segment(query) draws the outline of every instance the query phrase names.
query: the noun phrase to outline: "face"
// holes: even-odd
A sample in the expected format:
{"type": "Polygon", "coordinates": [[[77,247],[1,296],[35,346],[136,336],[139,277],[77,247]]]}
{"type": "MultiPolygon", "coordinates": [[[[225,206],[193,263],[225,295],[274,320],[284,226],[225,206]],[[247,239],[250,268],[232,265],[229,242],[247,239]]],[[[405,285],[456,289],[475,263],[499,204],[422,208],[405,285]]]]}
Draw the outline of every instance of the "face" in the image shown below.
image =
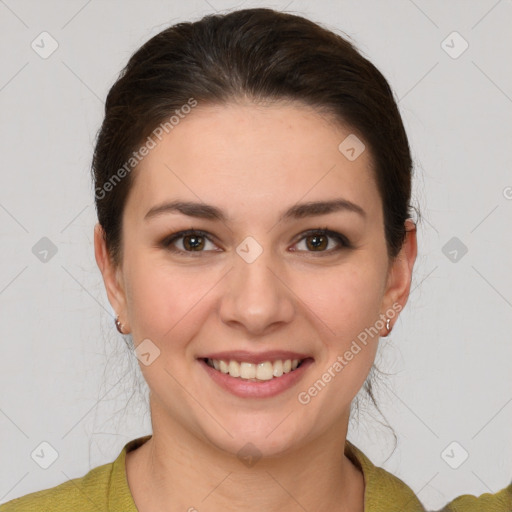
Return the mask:
{"type": "Polygon", "coordinates": [[[154,435],[160,429],[187,436],[234,454],[250,441],[264,455],[281,454],[346,431],[351,402],[363,384],[374,361],[380,335],[386,335],[382,313],[392,317],[392,326],[407,299],[415,253],[415,235],[410,233],[401,255],[392,263],[387,256],[381,200],[373,176],[369,146],[353,161],[337,148],[352,131],[335,125],[303,105],[256,106],[248,103],[225,106],[199,106],[157,144],[138,166],[123,217],[123,261],[117,269],[110,264],[97,226],[95,239],[97,260],[103,274],[110,302],[143,356],[140,366],[151,392],[150,399],[154,435]],[[178,202],[183,205],[174,208],[161,206],[178,202]]]}

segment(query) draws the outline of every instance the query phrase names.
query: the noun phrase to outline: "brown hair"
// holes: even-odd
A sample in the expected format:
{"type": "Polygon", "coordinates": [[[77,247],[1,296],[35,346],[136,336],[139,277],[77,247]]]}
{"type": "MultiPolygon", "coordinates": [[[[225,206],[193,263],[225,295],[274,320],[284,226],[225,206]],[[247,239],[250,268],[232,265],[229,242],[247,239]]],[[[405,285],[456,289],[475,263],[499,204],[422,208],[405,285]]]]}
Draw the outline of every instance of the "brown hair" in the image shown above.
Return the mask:
{"type": "Polygon", "coordinates": [[[265,8],[237,10],[224,15],[209,15],[196,22],[183,22],[170,27],[153,37],[134,53],[107,95],[105,117],[98,135],[92,165],[98,220],[104,231],[107,247],[113,262],[118,265],[122,260],[122,215],[134,178],[126,162],[136,162],[133,157],[142,142],[156,127],[193,100],[200,103],[221,104],[243,98],[258,101],[293,100],[309,106],[347,126],[363,140],[371,152],[377,186],[382,199],[385,234],[389,258],[395,258],[401,248],[405,237],[404,221],[410,216],[412,162],[406,133],[392,92],[383,75],[344,38],[302,17],[265,8]]]}

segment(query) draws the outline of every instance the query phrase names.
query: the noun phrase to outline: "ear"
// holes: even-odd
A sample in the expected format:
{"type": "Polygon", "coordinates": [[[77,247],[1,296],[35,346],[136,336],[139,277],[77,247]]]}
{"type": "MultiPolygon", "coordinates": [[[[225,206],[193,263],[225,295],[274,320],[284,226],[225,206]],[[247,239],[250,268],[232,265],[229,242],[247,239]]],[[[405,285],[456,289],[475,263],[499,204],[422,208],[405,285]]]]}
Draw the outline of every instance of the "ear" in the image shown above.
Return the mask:
{"type": "MultiPolygon", "coordinates": [[[[384,309],[383,313],[391,310],[397,313],[405,307],[409,296],[412,277],[412,273],[417,254],[417,249],[416,226],[412,219],[407,219],[405,223],[406,237],[402,247],[396,258],[390,264],[385,292],[383,297],[382,306],[384,309]]],[[[398,314],[391,316],[390,325],[391,330],[398,314]]]]}
{"type": "Polygon", "coordinates": [[[109,302],[117,315],[119,315],[120,321],[123,325],[123,330],[127,333],[129,330],[126,307],[126,298],[122,276],[121,269],[113,264],[107,249],[104,230],[98,222],[94,229],[94,238],[95,258],[98,266],[102,274],[105,287],[109,302]]]}

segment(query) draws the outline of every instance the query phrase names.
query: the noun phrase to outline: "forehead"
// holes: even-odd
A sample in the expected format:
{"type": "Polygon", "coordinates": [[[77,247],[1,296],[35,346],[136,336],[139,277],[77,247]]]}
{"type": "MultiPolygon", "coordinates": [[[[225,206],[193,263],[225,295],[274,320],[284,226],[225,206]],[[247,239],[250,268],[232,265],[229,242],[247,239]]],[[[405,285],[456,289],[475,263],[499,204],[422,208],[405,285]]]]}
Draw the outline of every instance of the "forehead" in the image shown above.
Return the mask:
{"type": "Polygon", "coordinates": [[[341,196],[351,201],[365,205],[366,210],[378,209],[380,200],[373,176],[371,155],[368,146],[355,160],[346,157],[344,140],[352,141],[354,136],[350,128],[336,123],[307,106],[295,103],[256,105],[251,103],[224,105],[198,105],[166,134],[139,164],[134,173],[133,189],[130,194],[130,208],[138,211],[138,216],[143,215],[152,205],[171,199],[185,199],[217,204],[235,209],[237,205],[270,211],[288,203],[292,204],[302,199],[309,201],[341,196]]]}

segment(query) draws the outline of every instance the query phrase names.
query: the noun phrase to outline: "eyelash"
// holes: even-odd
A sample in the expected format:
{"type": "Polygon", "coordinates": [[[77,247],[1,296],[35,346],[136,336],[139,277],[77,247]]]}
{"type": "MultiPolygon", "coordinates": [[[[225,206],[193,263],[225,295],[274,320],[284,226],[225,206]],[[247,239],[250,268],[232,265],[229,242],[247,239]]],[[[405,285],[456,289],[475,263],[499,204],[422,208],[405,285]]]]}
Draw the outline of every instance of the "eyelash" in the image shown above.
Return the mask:
{"type": "MultiPolygon", "coordinates": [[[[294,245],[300,242],[309,236],[317,235],[320,236],[326,236],[335,239],[338,245],[335,249],[316,251],[293,251],[296,252],[307,252],[313,254],[332,254],[338,252],[343,249],[349,249],[353,248],[352,244],[344,235],[326,228],[319,228],[305,231],[294,245]]],[[[188,251],[177,248],[173,246],[174,242],[186,236],[191,236],[193,235],[202,237],[213,243],[214,242],[207,232],[195,229],[188,229],[190,230],[179,231],[165,238],[161,243],[162,247],[174,253],[198,256],[204,252],[211,252],[209,251],[188,251]]]]}

